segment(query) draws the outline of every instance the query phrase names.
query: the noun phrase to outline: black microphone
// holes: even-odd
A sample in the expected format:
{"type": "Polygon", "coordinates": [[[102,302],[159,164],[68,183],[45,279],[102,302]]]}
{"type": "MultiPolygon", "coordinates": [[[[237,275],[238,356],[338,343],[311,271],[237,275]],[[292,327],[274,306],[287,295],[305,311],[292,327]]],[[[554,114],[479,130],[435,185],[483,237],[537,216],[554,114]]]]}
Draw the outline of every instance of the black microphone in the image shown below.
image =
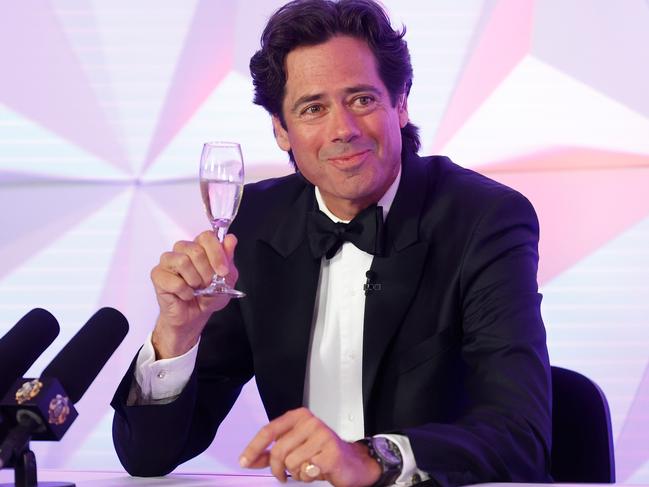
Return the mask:
{"type": "Polygon", "coordinates": [[[79,401],[109,359],[119,346],[129,331],[129,323],[123,314],[114,308],[106,307],[97,311],[42,372],[41,377],[57,378],[61,383],[71,401],[75,403],[79,401]]]}
{"type": "Polygon", "coordinates": [[[30,311],[19,320],[0,340],[0,397],[4,396],[17,379],[24,375],[29,368],[54,340],[59,332],[59,325],[55,317],[45,309],[35,308],[30,311]]]}
{"type": "Polygon", "coordinates": [[[18,454],[25,449],[30,439],[39,440],[60,440],[68,429],[78,414],[73,406],[84,394],[128,332],[128,322],[120,312],[112,308],[103,308],[94,314],[75,336],[69,341],[44,370],[39,379],[21,379],[15,384],[15,388],[6,395],[0,404],[5,416],[15,424],[0,447],[0,468],[7,464],[14,454],[18,454]]]}
{"type": "Polygon", "coordinates": [[[368,296],[371,292],[375,290],[380,290],[380,284],[378,284],[378,288],[379,289],[376,289],[377,285],[376,286],[373,282],[377,276],[376,272],[372,271],[373,270],[368,270],[366,273],[366,282],[363,287],[366,296],[368,296]]]}

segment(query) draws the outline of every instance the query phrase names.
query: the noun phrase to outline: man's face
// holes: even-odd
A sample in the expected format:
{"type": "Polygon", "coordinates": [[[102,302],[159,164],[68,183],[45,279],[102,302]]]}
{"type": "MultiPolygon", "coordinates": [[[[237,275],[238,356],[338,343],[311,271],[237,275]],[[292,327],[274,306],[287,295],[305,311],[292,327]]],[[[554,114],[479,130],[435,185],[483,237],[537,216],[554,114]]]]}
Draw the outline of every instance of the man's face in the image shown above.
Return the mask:
{"type": "Polygon", "coordinates": [[[349,36],[337,36],[322,44],[296,48],[287,55],[285,63],[287,78],[282,109],[286,124],[285,130],[276,116],[272,118],[278,145],[285,151],[292,150],[299,170],[308,180],[319,188],[328,208],[340,218],[349,219],[365,207],[379,200],[395,179],[401,162],[401,129],[408,121],[408,117],[405,94],[393,107],[386,87],[379,76],[374,55],[365,42],[349,36]]]}

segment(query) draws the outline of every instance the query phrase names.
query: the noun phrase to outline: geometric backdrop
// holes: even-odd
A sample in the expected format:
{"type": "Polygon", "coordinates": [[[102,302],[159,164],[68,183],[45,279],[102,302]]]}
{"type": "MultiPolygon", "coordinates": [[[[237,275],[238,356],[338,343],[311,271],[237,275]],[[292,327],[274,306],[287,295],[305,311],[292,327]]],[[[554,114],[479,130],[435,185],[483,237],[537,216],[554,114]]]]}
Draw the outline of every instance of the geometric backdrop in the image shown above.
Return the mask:
{"type": "MultiPolygon", "coordinates": [[[[282,0],[207,0],[176,2],[112,0],[29,0],[3,4],[0,32],[0,335],[30,309],[39,305],[55,313],[61,324],[61,335],[30,372],[36,375],[98,307],[111,305],[123,311],[131,323],[131,333],[77,406],[81,414],[61,444],[35,444],[41,467],[120,469],[110,438],[112,392],[154,322],[157,310],[148,273],[175,240],[191,238],[208,227],[195,179],[202,141],[217,139],[242,142],[248,181],[286,174],[292,170],[273,140],[269,116],[251,102],[252,88],[247,65],[266,19],[282,0]]],[[[642,0],[435,0],[385,1],[395,25],[405,24],[416,75],[409,102],[411,120],[422,128],[423,154],[439,153],[522,191],[533,202],[541,222],[539,279],[552,363],[578,370],[595,380],[607,394],[612,413],[619,482],[649,482],[649,49],[649,2],[642,0]]],[[[209,451],[181,467],[184,471],[235,471],[239,452],[266,418],[252,382],[245,389],[209,451]]]]}

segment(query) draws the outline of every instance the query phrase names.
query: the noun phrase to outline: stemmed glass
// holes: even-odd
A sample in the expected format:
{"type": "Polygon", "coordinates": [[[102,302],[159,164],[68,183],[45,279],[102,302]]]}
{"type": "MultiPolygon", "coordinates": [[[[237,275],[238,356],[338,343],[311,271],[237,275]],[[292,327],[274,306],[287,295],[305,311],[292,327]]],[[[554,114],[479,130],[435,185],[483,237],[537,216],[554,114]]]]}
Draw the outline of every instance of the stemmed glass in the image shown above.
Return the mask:
{"type": "MultiPolygon", "coordinates": [[[[240,145],[233,142],[209,142],[204,144],[201,156],[199,173],[201,194],[209,220],[218,239],[222,243],[230,225],[236,214],[242,197],[244,174],[243,160],[240,145]]],[[[225,294],[237,298],[245,297],[245,293],[232,288],[225,282],[225,278],[215,273],[208,287],[194,291],[194,296],[211,296],[225,294]]]]}

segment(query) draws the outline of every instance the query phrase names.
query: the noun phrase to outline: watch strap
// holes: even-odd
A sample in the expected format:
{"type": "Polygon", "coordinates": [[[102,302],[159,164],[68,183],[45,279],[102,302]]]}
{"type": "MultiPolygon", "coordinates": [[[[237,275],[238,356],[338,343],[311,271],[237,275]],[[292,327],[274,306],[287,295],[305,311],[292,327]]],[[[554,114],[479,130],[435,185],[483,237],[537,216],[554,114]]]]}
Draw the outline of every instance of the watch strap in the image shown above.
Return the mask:
{"type": "Polygon", "coordinates": [[[387,487],[393,485],[396,480],[400,475],[402,470],[403,462],[399,448],[390,440],[383,437],[379,438],[369,437],[358,441],[367,446],[369,455],[377,461],[382,471],[381,475],[378,480],[374,483],[372,487],[387,487]],[[384,441],[390,446],[390,450],[394,453],[396,460],[386,458],[376,446],[375,441],[384,441]]]}

